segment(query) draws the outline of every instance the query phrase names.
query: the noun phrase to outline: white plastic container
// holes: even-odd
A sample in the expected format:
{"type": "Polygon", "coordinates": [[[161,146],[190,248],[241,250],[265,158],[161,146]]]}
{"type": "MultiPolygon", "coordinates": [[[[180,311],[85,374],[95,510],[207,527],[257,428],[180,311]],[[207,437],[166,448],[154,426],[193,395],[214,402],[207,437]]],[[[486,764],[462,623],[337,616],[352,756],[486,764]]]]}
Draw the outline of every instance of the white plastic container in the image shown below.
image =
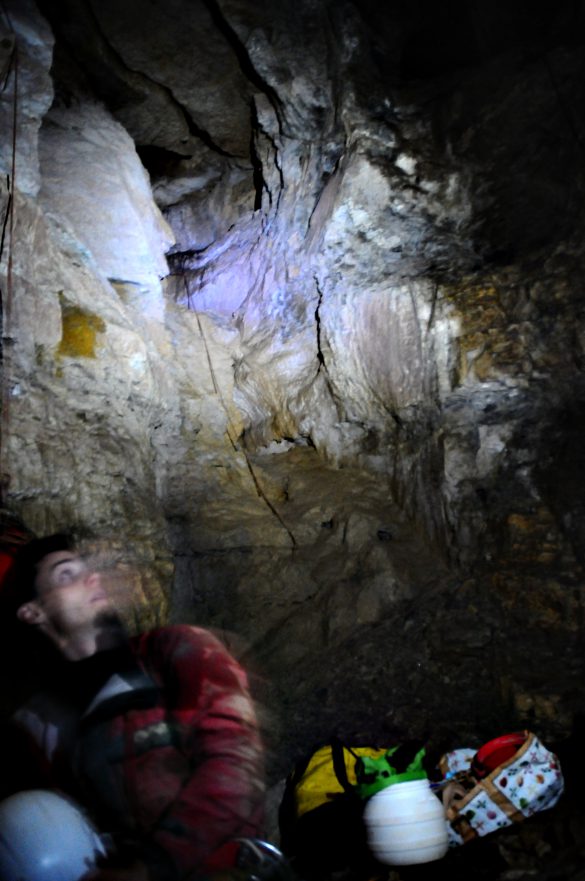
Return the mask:
{"type": "Polygon", "coordinates": [[[367,803],[364,814],[370,849],[379,862],[389,865],[405,865],[423,863],[439,859],[445,855],[448,847],[448,832],[443,804],[432,792],[427,779],[393,784],[375,794],[367,803]]]}

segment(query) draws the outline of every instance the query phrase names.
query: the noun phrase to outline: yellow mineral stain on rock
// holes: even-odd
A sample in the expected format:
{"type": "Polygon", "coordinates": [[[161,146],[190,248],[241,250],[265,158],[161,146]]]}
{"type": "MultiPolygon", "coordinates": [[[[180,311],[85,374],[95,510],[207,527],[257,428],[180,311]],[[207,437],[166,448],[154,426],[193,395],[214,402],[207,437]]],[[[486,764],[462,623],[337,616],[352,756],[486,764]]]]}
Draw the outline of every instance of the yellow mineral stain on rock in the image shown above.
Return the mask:
{"type": "Polygon", "coordinates": [[[508,524],[510,528],[516,531],[528,531],[534,529],[534,519],[521,514],[512,514],[508,516],[508,524]]]}
{"type": "Polygon", "coordinates": [[[532,532],[541,531],[554,523],[554,521],[550,511],[545,506],[539,506],[536,510],[528,514],[520,513],[511,513],[508,517],[508,524],[511,529],[520,532],[532,532]]]}
{"type": "Polygon", "coordinates": [[[459,363],[459,383],[469,379],[484,383],[503,373],[515,372],[515,367],[526,354],[526,343],[516,326],[511,338],[508,318],[502,306],[502,292],[494,285],[478,285],[470,281],[456,286],[446,286],[442,291],[443,298],[453,305],[460,320],[461,333],[458,339],[459,363]]]}
{"type": "Polygon", "coordinates": [[[105,323],[100,317],[77,306],[69,304],[61,296],[62,324],[62,336],[57,352],[57,357],[73,357],[96,358],[96,341],[98,333],[104,333],[106,329],[105,323]]]}
{"type": "Polygon", "coordinates": [[[473,368],[476,376],[479,381],[487,381],[492,375],[494,371],[492,356],[489,352],[483,352],[473,363],[473,368]]]}

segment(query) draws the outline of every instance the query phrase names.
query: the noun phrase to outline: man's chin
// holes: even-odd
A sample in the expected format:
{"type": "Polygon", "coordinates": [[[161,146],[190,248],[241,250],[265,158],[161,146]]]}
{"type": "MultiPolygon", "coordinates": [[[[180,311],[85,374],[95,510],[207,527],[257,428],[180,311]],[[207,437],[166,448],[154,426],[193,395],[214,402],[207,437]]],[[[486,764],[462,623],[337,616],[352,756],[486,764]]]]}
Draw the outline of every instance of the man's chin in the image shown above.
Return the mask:
{"type": "Polygon", "coordinates": [[[94,626],[95,626],[101,629],[114,630],[119,630],[124,633],[124,625],[116,610],[111,607],[107,607],[97,611],[94,620],[94,626]]]}

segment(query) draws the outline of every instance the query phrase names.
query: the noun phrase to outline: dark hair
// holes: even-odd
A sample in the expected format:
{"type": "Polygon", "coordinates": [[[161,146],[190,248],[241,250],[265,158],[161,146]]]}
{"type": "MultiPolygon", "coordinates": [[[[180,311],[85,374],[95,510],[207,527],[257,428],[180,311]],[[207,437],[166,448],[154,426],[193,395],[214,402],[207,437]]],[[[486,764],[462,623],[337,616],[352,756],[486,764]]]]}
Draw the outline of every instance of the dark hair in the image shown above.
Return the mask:
{"type": "Polygon", "coordinates": [[[12,576],[13,580],[13,591],[14,598],[19,606],[35,598],[36,594],[35,582],[38,572],[38,564],[49,554],[60,551],[72,551],[75,547],[74,537],[69,533],[57,533],[42,538],[34,539],[22,547],[17,556],[12,576]]]}
{"type": "Polygon", "coordinates": [[[32,694],[51,683],[58,682],[62,672],[61,667],[63,660],[55,646],[36,629],[16,618],[19,607],[36,598],[35,582],[38,572],[38,565],[47,554],[63,550],[74,550],[75,543],[71,534],[60,533],[28,541],[19,549],[7,578],[0,591],[0,722],[4,722],[7,717],[32,694]],[[18,675],[13,675],[14,658],[18,658],[18,675]]]}

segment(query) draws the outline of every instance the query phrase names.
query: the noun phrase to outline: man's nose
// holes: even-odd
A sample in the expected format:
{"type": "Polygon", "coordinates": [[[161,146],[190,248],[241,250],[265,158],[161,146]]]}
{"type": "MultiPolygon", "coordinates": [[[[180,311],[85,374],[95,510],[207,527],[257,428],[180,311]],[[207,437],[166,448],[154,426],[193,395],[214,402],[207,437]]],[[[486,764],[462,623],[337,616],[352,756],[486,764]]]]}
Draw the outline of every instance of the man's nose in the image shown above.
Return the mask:
{"type": "Polygon", "coordinates": [[[102,582],[101,573],[94,571],[90,571],[86,576],[85,580],[87,585],[93,587],[101,586],[102,582]]]}

